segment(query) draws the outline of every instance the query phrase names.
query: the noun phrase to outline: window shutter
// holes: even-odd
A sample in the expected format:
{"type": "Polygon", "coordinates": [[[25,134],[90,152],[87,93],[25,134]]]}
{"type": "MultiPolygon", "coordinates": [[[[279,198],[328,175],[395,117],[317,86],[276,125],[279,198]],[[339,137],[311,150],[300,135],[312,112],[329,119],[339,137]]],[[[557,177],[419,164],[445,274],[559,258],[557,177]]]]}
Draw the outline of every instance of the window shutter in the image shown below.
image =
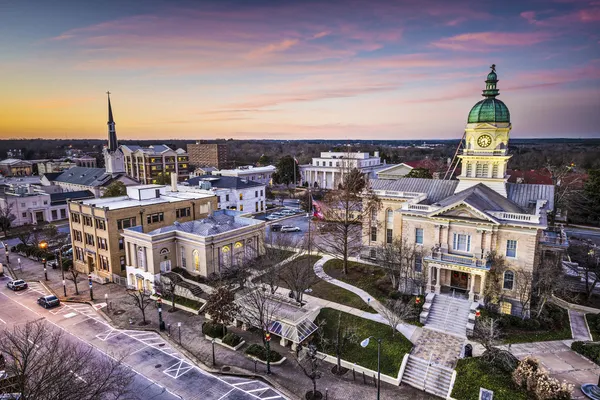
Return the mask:
{"type": "Polygon", "coordinates": [[[466,251],[469,252],[470,252],[471,238],[471,236],[469,235],[467,235],[467,247],[466,251]]]}
{"type": "Polygon", "coordinates": [[[458,248],[457,243],[457,235],[455,232],[453,235],[453,249],[457,250],[456,249],[458,248]]]}

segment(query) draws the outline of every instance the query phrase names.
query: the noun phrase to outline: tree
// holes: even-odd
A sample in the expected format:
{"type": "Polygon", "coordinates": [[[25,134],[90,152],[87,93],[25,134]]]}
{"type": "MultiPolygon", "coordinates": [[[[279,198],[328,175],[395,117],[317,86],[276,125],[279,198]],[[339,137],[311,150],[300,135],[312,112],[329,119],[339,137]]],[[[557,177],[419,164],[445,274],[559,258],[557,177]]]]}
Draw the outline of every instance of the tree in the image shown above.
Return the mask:
{"type": "Polygon", "coordinates": [[[148,323],[145,317],[145,310],[152,301],[151,297],[150,297],[152,293],[150,291],[143,289],[128,289],[126,292],[131,298],[133,304],[141,311],[142,315],[142,320],[143,318],[142,324],[145,325],[148,323]]]}
{"type": "Polygon", "coordinates": [[[306,398],[310,400],[318,400],[323,398],[322,393],[317,391],[317,380],[321,378],[322,374],[321,370],[326,356],[325,354],[326,350],[324,348],[327,344],[322,334],[322,325],[306,348],[295,357],[297,363],[307,378],[311,380],[313,387],[312,392],[307,393],[306,398]],[[319,354],[319,347],[324,353],[319,354]]]}
{"type": "Polygon", "coordinates": [[[268,236],[268,246],[265,242],[264,254],[250,261],[250,267],[256,271],[258,275],[258,280],[264,285],[269,288],[270,294],[275,294],[279,286],[280,280],[280,269],[287,267],[280,264],[291,255],[287,249],[296,247],[298,240],[292,235],[284,235],[271,232],[268,236]]]}
{"type": "Polygon", "coordinates": [[[402,286],[402,292],[409,291],[412,286],[408,281],[413,278],[413,273],[416,260],[423,257],[421,249],[414,244],[412,244],[405,238],[395,237],[391,243],[387,243],[380,246],[376,253],[378,261],[381,265],[395,290],[397,290],[402,286]]]}
{"type": "Polygon", "coordinates": [[[386,319],[389,326],[391,327],[393,335],[394,336],[397,330],[397,325],[407,320],[414,318],[416,313],[415,308],[411,302],[404,302],[398,299],[399,300],[387,300],[384,306],[378,312],[386,319]]]}
{"type": "Polygon", "coordinates": [[[594,169],[588,171],[588,178],[585,184],[583,191],[588,218],[591,218],[597,225],[600,221],[600,169],[594,169]]]}
{"type": "Polygon", "coordinates": [[[53,329],[42,320],[17,325],[11,330],[0,330],[0,351],[5,361],[5,370],[8,376],[2,383],[12,386],[3,389],[20,395],[22,400],[82,400],[134,398],[134,393],[130,393],[128,388],[133,379],[134,373],[122,365],[121,361],[96,353],[94,348],[76,340],[67,339],[60,329],[53,329]]]}
{"type": "Polygon", "coordinates": [[[512,372],[516,367],[518,363],[518,359],[508,351],[497,348],[496,345],[500,343],[501,337],[501,332],[498,321],[497,319],[482,317],[476,321],[472,338],[476,341],[482,344],[485,350],[481,357],[490,366],[499,368],[505,371],[512,372]]]}
{"type": "Polygon", "coordinates": [[[115,181],[108,185],[101,197],[104,198],[122,196],[126,195],[127,193],[126,187],[124,183],[120,181],[115,181]]]}
{"type": "Polygon", "coordinates": [[[237,302],[239,306],[237,314],[238,318],[249,325],[260,329],[263,343],[266,346],[265,334],[266,330],[275,320],[275,316],[280,307],[280,302],[272,298],[267,288],[264,285],[260,284],[251,289],[237,302]]]}
{"type": "Polygon", "coordinates": [[[362,246],[361,241],[361,222],[369,218],[373,211],[379,209],[380,205],[379,199],[368,187],[368,183],[365,177],[357,168],[349,169],[341,170],[343,179],[337,189],[331,190],[326,193],[321,204],[321,213],[330,231],[327,235],[322,235],[316,245],[320,251],[330,253],[342,262],[343,273],[347,275],[348,267],[348,258],[353,255],[358,254],[362,246]]]}
{"type": "Polygon", "coordinates": [[[348,345],[354,343],[358,343],[358,338],[355,328],[347,325],[341,311],[338,311],[338,318],[336,330],[336,334],[335,338],[334,345],[335,354],[337,358],[337,368],[336,373],[341,374],[341,359],[343,355],[344,355],[348,345]]]}
{"type": "Polygon", "coordinates": [[[175,306],[175,302],[176,288],[178,284],[181,280],[178,275],[173,274],[169,274],[168,276],[161,274],[160,281],[160,285],[162,290],[161,294],[168,296],[170,296],[172,305],[169,311],[173,313],[176,309],[175,306]]]}
{"type": "Polygon", "coordinates": [[[162,172],[158,174],[157,175],[154,183],[160,185],[169,185],[171,182],[171,172],[162,172]]]}
{"type": "Polygon", "coordinates": [[[302,303],[304,292],[318,281],[313,269],[313,265],[305,260],[301,257],[297,257],[281,268],[280,278],[292,292],[295,300],[299,303],[302,303]]]}
{"type": "Polygon", "coordinates": [[[515,276],[515,290],[517,294],[521,307],[521,314],[522,320],[529,316],[529,312],[530,304],[532,297],[532,287],[533,275],[531,271],[526,270],[522,269],[517,269],[515,276]]]}
{"type": "Polygon", "coordinates": [[[571,289],[568,281],[564,279],[556,279],[563,274],[562,267],[562,263],[563,253],[556,251],[542,250],[541,261],[535,271],[533,282],[534,283],[532,304],[535,308],[536,318],[540,317],[548,300],[555,294],[563,294],[571,289]]]}
{"type": "Polygon", "coordinates": [[[485,293],[485,306],[492,311],[497,312],[501,300],[503,295],[503,275],[506,270],[506,262],[504,258],[496,252],[492,251],[487,254],[487,264],[490,265],[490,268],[486,282],[485,293]]]}
{"type": "Polygon", "coordinates": [[[279,184],[283,184],[288,185],[292,184],[297,184],[297,182],[300,178],[300,171],[298,165],[292,156],[286,155],[279,159],[276,165],[276,171],[273,175],[273,179],[274,183],[279,184]]]}
{"type": "Polygon", "coordinates": [[[582,273],[584,280],[586,295],[588,302],[591,298],[594,290],[600,281],[600,250],[592,244],[587,242],[578,242],[570,245],[568,249],[568,253],[572,261],[577,262],[580,273],[582,273]]]}
{"type": "Polygon", "coordinates": [[[17,237],[25,246],[30,245],[33,232],[32,230],[22,230],[24,231],[20,231],[17,233],[17,237]]]}
{"type": "Polygon", "coordinates": [[[414,168],[404,177],[408,178],[418,178],[429,179],[433,179],[433,177],[429,169],[425,168],[414,168]]]}
{"type": "Polygon", "coordinates": [[[209,315],[213,322],[223,324],[223,336],[225,336],[226,325],[232,322],[237,312],[238,308],[237,304],[235,302],[235,297],[234,292],[224,285],[218,285],[208,297],[207,301],[204,307],[204,312],[209,315]]]}
{"type": "Polygon", "coordinates": [[[13,210],[14,203],[10,203],[5,200],[0,206],[0,228],[3,232],[5,237],[6,237],[16,217],[13,213],[12,208],[13,210]]]}
{"type": "Polygon", "coordinates": [[[262,154],[257,163],[259,167],[260,166],[268,166],[271,162],[271,161],[270,157],[264,154],[262,154]]]}
{"type": "Polygon", "coordinates": [[[72,260],[65,260],[63,263],[62,267],[65,272],[67,272],[65,279],[69,280],[73,282],[75,287],[75,291],[76,295],[79,295],[78,286],[80,272],[76,269],[74,265],[72,260]]]}

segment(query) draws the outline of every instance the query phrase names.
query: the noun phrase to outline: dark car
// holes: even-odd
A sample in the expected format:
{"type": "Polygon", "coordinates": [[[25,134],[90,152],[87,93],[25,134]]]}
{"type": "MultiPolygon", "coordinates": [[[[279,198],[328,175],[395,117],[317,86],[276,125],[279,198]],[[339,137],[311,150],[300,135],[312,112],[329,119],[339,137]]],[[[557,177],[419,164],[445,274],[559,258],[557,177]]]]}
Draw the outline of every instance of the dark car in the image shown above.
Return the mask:
{"type": "Polygon", "coordinates": [[[56,296],[52,295],[49,295],[38,298],[37,303],[41,306],[45,308],[50,308],[55,307],[60,305],[60,301],[56,296]]]}
{"type": "Polygon", "coordinates": [[[23,290],[28,288],[28,284],[23,280],[12,280],[7,283],[7,288],[12,289],[10,290],[16,291],[23,290]]]}
{"type": "Polygon", "coordinates": [[[281,231],[281,230],[283,226],[280,224],[273,224],[270,226],[272,231],[281,231]]]}

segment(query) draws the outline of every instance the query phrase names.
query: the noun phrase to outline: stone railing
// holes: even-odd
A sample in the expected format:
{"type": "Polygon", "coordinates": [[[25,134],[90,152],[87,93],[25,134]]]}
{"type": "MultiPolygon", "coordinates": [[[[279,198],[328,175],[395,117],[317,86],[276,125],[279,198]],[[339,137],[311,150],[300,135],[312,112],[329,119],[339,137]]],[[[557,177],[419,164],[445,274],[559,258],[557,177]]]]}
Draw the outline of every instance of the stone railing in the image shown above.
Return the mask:
{"type": "Polygon", "coordinates": [[[440,252],[433,252],[430,257],[426,257],[426,259],[461,265],[472,267],[481,268],[487,269],[487,264],[486,260],[478,258],[474,256],[465,256],[459,255],[440,252]]]}
{"type": "Polygon", "coordinates": [[[540,216],[538,215],[517,213],[505,212],[490,211],[489,214],[501,220],[508,221],[513,221],[522,222],[526,223],[539,224],[540,220],[540,216]]]}
{"type": "Polygon", "coordinates": [[[429,212],[433,211],[438,208],[429,205],[423,204],[403,203],[405,204],[402,204],[401,210],[414,211],[425,212],[429,212]]]}

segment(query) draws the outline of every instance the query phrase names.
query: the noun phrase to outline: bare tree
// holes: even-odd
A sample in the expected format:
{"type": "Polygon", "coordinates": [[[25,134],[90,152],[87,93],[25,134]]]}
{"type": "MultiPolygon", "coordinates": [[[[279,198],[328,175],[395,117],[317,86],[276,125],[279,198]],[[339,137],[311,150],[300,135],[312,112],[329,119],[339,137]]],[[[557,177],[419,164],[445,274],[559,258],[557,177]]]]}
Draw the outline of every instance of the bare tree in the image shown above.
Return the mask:
{"type": "Polygon", "coordinates": [[[70,260],[69,264],[65,267],[64,265],[59,267],[64,269],[67,273],[65,276],[66,281],[67,280],[72,281],[75,287],[75,291],[76,295],[79,295],[78,286],[80,271],[76,269],[74,264],[72,260],[70,260]]]}
{"type": "Polygon", "coordinates": [[[406,303],[401,300],[388,300],[382,308],[378,310],[381,315],[386,319],[392,330],[394,336],[397,330],[397,325],[416,316],[416,310],[411,302],[406,302],[406,303]]]}
{"type": "Polygon", "coordinates": [[[416,260],[423,257],[422,250],[414,244],[412,244],[405,238],[395,237],[391,243],[381,245],[377,252],[377,257],[381,267],[385,270],[386,274],[395,290],[402,288],[403,293],[413,285],[409,285],[409,280],[414,279],[413,273],[416,260]]]}
{"type": "Polygon", "coordinates": [[[166,276],[161,274],[160,281],[160,286],[162,290],[161,294],[168,296],[170,296],[172,305],[169,311],[173,313],[176,309],[175,306],[175,302],[176,288],[178,284],[181,280],[178,275],[172,274],[166,276]]]}
{"type": "Polygon", "coordinates": [[[6,237],[16,217],[13,212],[13,207],[15,203],[9,203],[5,198],[5,202],[0,203],[0,228],[3,232],[5,237],[6,237]]]}
{"type": "Polygon", "coordinates": [[[275,321],[275,317],[280,307],[280,302],[273,298],[266,286],[259,284],[254,288],[249,290],[246,295],[237,301],[239,307],[237,317],[250,326],[253,326],[260,329],[263,342],[263,345],[266,345],[265,334],[268,327],[275,321]]]}
{"type": "Polygon", "coordinates": [[[517,367],[518,359],[508,351],[497,348],[496,345],[500,343],[501,337],[501,332],[498,321],[497,319],[481,317],[477,320],[475,326],[472,339],[484,345],[485,350],[481,358],[490,365],[496,367],[498,367],[506,371],[512,371],[517,367]]]}
{"type": "MultiPolygon", "coordinates": [[[[353,255],[358,254],[362,246],[361,236],[362,232],[361,223],[372,215],[374,209],[378,209],[380,204],[379,200],[373,191],[369,189],[367,180],[363,173],[355,168],[344,167],[341,171],[343,178],[337,189],[331,190],[326,193],[320,207],[320,212],[327,224],[328,233],[320,236],[320,240],[316,241],[316,245],[321,251],[329,253],[343,262],[342,270],[345,275],[348,271],[348,258],[353,255]]],[[[348,161],[342,161],[343,165],[348,161]]]]}
{"type": "Polygon", "coordinates": [[[302,303],[304,292],[317,282],[319,280],[315,274],[313,269],[313,265],[310,263],[310,259],[307,254],[306,256],[308,260],[303,259],[303,257],[297,257],[281,268],[279,275],[282,282],[292,291],[294,298],[298,303],[302,303]]]}
{"type": "Polygon", "coordinates": [[[138,290],[136,289],[128,289],[126,292],[131,298],[134,305],[141,311],[144,325],[148,323],[145,317],[145,310],[152,301],[151,296],[151,292],[147,290],[143,289],[138,290]]]}
{"type": "Polygon", "coordinates": [[[322,374],[322,369],[326,356],[323,348],[326,343],[321,334],[317,334],[309,344],[298,355],[295,359],[297,363],[307,378],[311,380],[313,387],[312,394],[311,392],[307,393],[306,399],[318,400],[323,398],[322,394],[317,391],[317,380],[321,378],[322,374]],[[324,353],[319,354],[319,347],[324,353]]]}
{"type": "Polygon", "coordinates": [[[600,249],[588,242],[580,242],[571,244],[568,249],[568,253],[572,261],[577,262],[578,264],[579,270],[584,280],[585,290],[588,302],[591,298],[594,290],[600,281],[600,249]]]}
{"type": "Polygon", "coordinates": [[[555,188],[554,193],[554,203],[555,207],[549,215],[551,224],[555,223],[556,213],[559,209],[562,212],[571,210],[575,207],[581,206],[583,202],[583,194],[581,188],[584,178],[583,174],[574,174],[574,164],[563,159],[561,163],[554,165],[550,163],[546,163],[546,168],[550,173],[553,184],[555,188]]]}
{"type": "Polygon", "coordinates": [[[281,263],[290,256],[288,249],[297,247],[298,241],[294,235],[278,234],[270,232],[267,240],[268,244],[265,243],[264,254],[250,262],[252,269],[256,270],[259,275],[258,280],[269,288],[271,294],[275,293],[279,287],[281,263]]]}
{"type": "Polygon", "coordinates": [[[17,233],[17,237],[24,245],[28,245],[30,244],[33,232],[34,231],[27,229],[29,230],[24,230],[17,233]]]}
{"type": "Polygon", "coordinates": [[[341,311],[338,311],[338,318],[336,330],[336,334],[335,339],[333,344],[335,352],[337,359],[337,366],[336,373],[341,374],[341,359],[347,349],[348,345],[358,342],[358,337],[355,328],[347,325],[341,311]]]}
{"type": "Polygon", "coordinates": [[[215,322],[223,325],[223,336],[225,336],[226,325],[232,322],[238,310],[238,306],[235,302],[235,297],[234,292],[224,285],[217,285],[208,298],[204,310],[205,313],[210,315],[210,318],[215,322]]]}
{"type": "Polygon", "coordinates": [[[7,391],[21,395],[22,400],[87,400],[132,398],[136,397],[127,389],[133,378],[133,372],[122,365],[119,361],[96,353],[92,347],[65,337],[61,330],[54,329],[40,320],[16,326],[13,330],[0,330],[0,351],[5,361],[5,370],[8,376],[3,382],[7,391]]]}
{"type": "Polygon", "coordinates": [[[503,275],[507,268],[505,258],[494,251],[487,253],[487,264],[491,266],[486,280],[485,295],[485,300],[486,308],[496,312],[498,311],[499,304],[503,296],[503,275]]]}
{"type": "Polygon", "coordinates": [[[532,304],[536,311],[536,318],[539,318],[543,311],[545,306],[550,298],[555,294],[563,294],[571,289],[569,281],[565,279],[556,279],[563,274],[562,267],[562,261],[563,253],[555,251],[547,251],[543,250],[541,258],[541,262],[535,272],[533,282],[534,283],[533,292],[535,304],[532,299],[532,304]]]}
{"type": "Polygon", "coordinates": [[[517,269],[515,276],[515,290],[517,294],[521,307],[521,314],[522,320],[529,316],[529,311],[530,305],[532,298],[532,284],[533,276],[532,272],[522,269],[517,269]]]}

